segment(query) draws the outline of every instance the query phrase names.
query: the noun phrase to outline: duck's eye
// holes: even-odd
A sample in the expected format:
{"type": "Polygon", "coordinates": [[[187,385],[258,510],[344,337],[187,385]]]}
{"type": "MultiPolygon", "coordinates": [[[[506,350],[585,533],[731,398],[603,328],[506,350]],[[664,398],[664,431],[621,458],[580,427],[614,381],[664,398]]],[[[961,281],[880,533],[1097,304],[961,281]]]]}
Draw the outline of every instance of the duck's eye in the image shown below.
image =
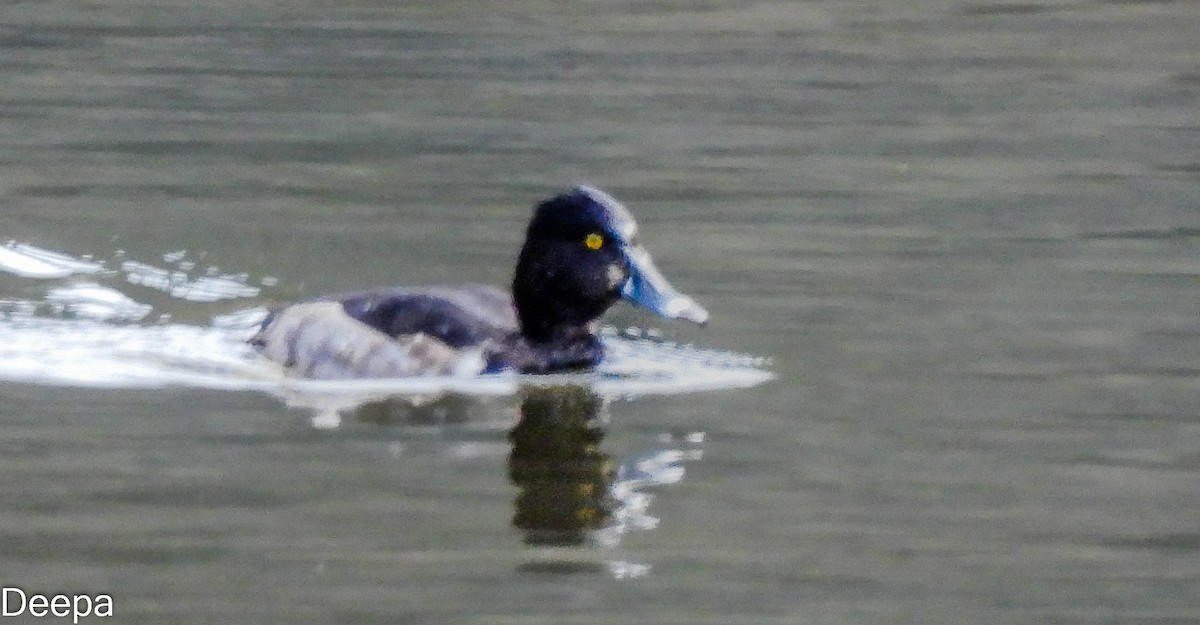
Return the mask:
{"type": "Polygon", "coordinates": [[[600,234],[594,233],[590,233],[585,237],[584,242],[587,247],[592,250],[598,250],[603,246],[604,238],[600,234]]]}

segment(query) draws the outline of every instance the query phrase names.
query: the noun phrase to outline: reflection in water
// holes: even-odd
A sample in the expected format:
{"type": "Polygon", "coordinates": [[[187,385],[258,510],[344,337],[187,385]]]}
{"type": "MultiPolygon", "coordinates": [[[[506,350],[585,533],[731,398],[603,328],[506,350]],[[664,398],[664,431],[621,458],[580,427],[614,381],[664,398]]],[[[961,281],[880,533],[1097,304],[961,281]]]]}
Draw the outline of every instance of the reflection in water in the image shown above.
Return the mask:
{"type": "Polygon", "coordinates": [[[362,422],[380,426],[426,426],[487,425],[496,411],[500,411],[505,423],[511,422],[510,407],[503,402],[491,402],[459,394],[448,394],[443,396],[430,398],[414,397],[394,398],[366,403],[355,410],[356,418],[362,422]]]}
{"type": "MultiPolygon", "coordinates": [[[[684,477],[683,460],[700,458],[700,449],[660,449],[619,460],[603,450],[604,428],[608,420],[608,401],[586,386],[558,386],[526,390],[521,399],[520,420],[510,433],[509,477],[518,489],[512,524],[523,532],[525,542],[530,545],[564,547],[596,545],[615,546],[623,534],[633,529],[653,529],[659,520],[647,513],[652,496],[643,491],[648,487],[676,483],[684,477]]],[[[615,577],[638,577],[648,572],[648,565],[614,560],[603,565],[615,577]]],[[[588,563],[553,561],[527,563],[526,570],[589,570],[588,563]]],[[[685,436],[685,442],[696,447],[703,439],[702,434],[694,433],[685,436]]]]}
{"type": "Polygon", "coordinates": [[[519,490],[512,524],[524,532],[526,543],[540,545],[584,545],[594,532],[610,526],[616,505],[611,490],[616,473],[612,456],[599,448],[604,437],[602,413],[607,402],[584,387],[563,386],[532,390],[522,398],[520,422],[508,433],[512,448],[509,458],[509,477],[519,490]]]}
{"type": "MultiPolygon", "coordinates": [[[[680,441],[682,448],[661,448],[619,460],[603,448],[610,401],[585,385],[561,385],[524,388],[519,395],[519,406],[462,395],[447,395],[435,399],[395,398],[368,403],[355,410],[356,421],[378,426],[411,427],[443,426],[457,429],[507,429],[511,445],[507,461],[508,477],[517,489],[512,524],[522,532],[524,542],[530,546],[567,548],[593,546],[614,547],[626,531],[655,528],[659,521],[648,512],[651,496],[644,491],[649,487],[675,483],[684,477],[683,461],[699,459],[703,433],[687,433],[680,441]]],[[[581,553],[582,561],[552,550],[545,558],[523,564],[519,570],[547,574],[606,572],[617,577],[639,577],[650,570],[647,564],[622,561],[596,562],[581,553]]]]}

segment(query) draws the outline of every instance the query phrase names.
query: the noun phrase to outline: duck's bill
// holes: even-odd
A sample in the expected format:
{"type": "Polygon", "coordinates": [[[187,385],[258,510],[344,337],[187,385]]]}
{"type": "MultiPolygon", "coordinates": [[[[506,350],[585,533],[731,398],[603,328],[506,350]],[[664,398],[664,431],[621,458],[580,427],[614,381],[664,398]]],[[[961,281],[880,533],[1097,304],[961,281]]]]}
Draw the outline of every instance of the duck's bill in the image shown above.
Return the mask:
{"type": "Polygon", "coordinates": [[[691,298],[675,290],[655,266],[648,252],[639,247],[630,247],[625,251],[630,267],[630,277],[623,287],[622,296],[627,300],[666,318],[687,320],[702,325],[708,321],[708,312],[691,298]]]}

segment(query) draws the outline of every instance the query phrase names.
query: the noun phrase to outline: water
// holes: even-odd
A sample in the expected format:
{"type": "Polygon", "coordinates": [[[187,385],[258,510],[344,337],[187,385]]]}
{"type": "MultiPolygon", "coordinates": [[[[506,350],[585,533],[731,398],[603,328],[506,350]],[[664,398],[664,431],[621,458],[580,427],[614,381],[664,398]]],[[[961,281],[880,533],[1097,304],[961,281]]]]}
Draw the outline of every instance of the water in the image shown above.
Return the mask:
{"type": "Polygon", "coordinates": [[[28,325],[68,315],[107,331],[196,332],[190,341],[147,343],[192,365],[230,347],[213,319],[310,295],[392,283],[506,282],[532,202],[571,183],[591,182],[628,203],[664,274],[713,314],[705,330],[666,324],[625,308],[609,314],[613,326],[658,326],[675,342],[771,358],[775,381],[748,388],[579,402],[545,427],[557,438],[592,442],[545,456],[544,469],[611,496],[568,511],[619,532],[536,533],[513,520],[555,482],[513,480],[527,445],[510,437],[535,394],[424,404],[371,403],[336,420],[269,392],[180,384],[157,388],[7,379],[1,386],[0,581],[36,592],[111,593],[118,622],[361,623],[1200,623],[1200,574],[1197,284],[1200,8],[1189,2],[1142,2],[520,3],[490,14],[471,4],[159,3],[22,3],[5,7],[0,40],[0,238],[85,261],[64,278],[49,260],[0,277],[4,330],[43,347],[56,335],[28,325]]]}

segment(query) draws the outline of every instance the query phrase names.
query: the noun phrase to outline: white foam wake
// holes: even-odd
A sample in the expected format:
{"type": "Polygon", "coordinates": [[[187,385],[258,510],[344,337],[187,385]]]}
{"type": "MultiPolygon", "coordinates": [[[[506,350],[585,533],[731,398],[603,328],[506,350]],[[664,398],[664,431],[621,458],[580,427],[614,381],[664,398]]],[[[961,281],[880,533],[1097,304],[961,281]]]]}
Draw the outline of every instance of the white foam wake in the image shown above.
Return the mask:
{"type": "Polygon", "coordinates": [[[607,331],[602,335],[609,356],[596,371],[579,374],[528,376],[506,374],[464,377],[450,376],[360,380],[312,380],[295,378],[258,354],[246,341],[267,313],[261,306],[215,317],[208,326],[168,322],[170,311],[159,311],[158,321],[151,321],[153,309],[103,282],[116,279],[158,289],[179,299],[205,301],[255,297],[260,289],[248,285],[245,274],[221,274],[210,269],[200,278],[191,278],[185,252],[172,252],[163,258],[177,267],[170,272],[127,260],[111,271],[102,263],[24,245],[0,246],[0,271],[42,280],[87,275],[81,281],[50,286],[41,300],[0,299],[0,381],[47,385],[136,389],[177,387],[266,392],[293,404],[338,410],[389,396],[456,394],[494,396],[515,394],[522,386],[586,385],[602,396],[624,398],[754,386],[772,378],[762,359],[671,344],[641,333],[607,331]]]}

